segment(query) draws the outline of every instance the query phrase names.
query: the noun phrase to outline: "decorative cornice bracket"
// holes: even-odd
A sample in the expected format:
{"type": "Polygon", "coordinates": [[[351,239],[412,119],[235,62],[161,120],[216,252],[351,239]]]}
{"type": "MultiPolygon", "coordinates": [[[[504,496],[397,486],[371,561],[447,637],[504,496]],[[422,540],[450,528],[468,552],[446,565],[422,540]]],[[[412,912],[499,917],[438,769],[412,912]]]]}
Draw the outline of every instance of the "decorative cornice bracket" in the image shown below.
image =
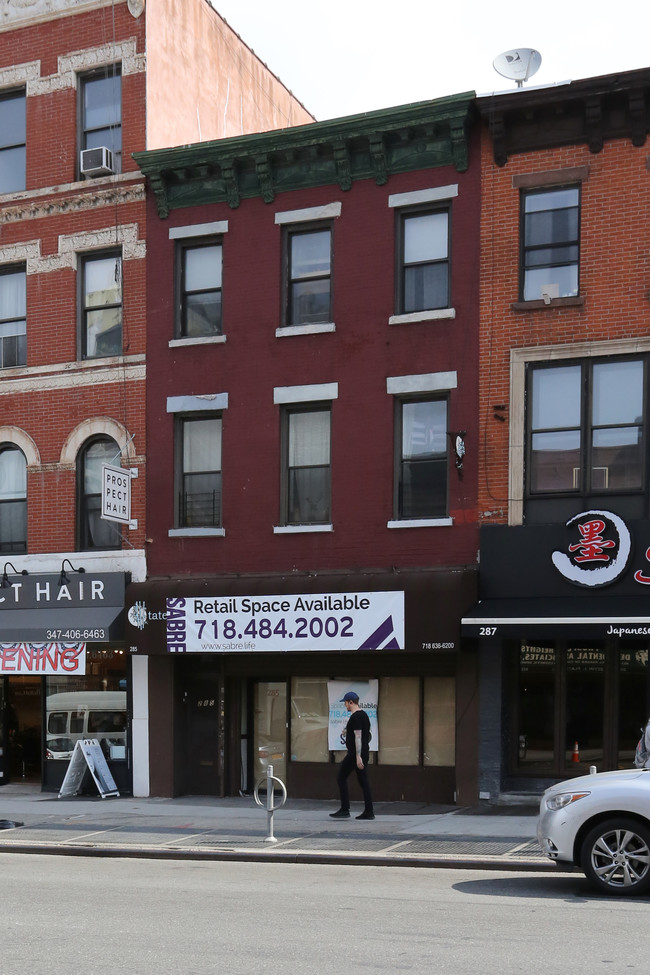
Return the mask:
{"type": "Polygon", "coordinates": [[[629,110],[631,137],[632,144],[637,147],[644,146],[646,139],[645,98],[643,89],[639,88],[630,91],[628,95],[629,110]]]}
{"type": "Polygon", "coordinates": [[[388,179],[388,174],[386,154],[384,139],[381,134],[377,133],[369,137],[369,148],[375,171],[375,178],[377,185],[383,185],[387,183],[388,179]]]}
{"type": "Polygon", "coordinates": [[[150,173],[148,177],[156,199],[157,208],[159,216],[163,219],[169,217],[169,206],[167,194],[166,183],[162,172],[150,173]]]}
{"type": "Polygon", "coordinates": [[[269,155],[255,157],[255,166],[257,178],[259,183],[262,197],[265,203],[273,203],[275,196],[271,172],[271,165],[269,155]]]}
{"type": "Polygon", "coordinates": [[[465,118],[452,118],[450,121],[450,134],[453,160],[455,168],[457,172],[463,172],[467,171],[469,163],[468,156],[468,148],[465,122],[465,118]]]}
{"type": "Polygon", "coordinates": [[[221,168],[221,174],[225,184],[227,202],[231,209],[235,209],[239,207],[240,203],[240,195],[238,182],[237,169],[234,160],[222,163],[221,168]]]}
{"type": "Polygon", "coordinates": [[[602,150],[604,140],[602,118],[602,108],[600,96],[595,96],[586,100],[585,105],[585,120],[587,141],[590,152],[594,153],[598,153],[602,150]]]}
{"type": "Polygon", "coordinates": [[[333,143],[332,147],[338,182],[340,189],[344,191],[350,190],[352,185],[352,179],[350,159],[350,155],[347,143],[343,139],[333,143]]]}
{"type": "Polygon", "coordinates": [[[503,167],[508,161],[508,155],[505,142],[505,126],[503,113],[495,113],[490,121],[489,126],[493,144],[493,155],[496,166],[503,167]]]}

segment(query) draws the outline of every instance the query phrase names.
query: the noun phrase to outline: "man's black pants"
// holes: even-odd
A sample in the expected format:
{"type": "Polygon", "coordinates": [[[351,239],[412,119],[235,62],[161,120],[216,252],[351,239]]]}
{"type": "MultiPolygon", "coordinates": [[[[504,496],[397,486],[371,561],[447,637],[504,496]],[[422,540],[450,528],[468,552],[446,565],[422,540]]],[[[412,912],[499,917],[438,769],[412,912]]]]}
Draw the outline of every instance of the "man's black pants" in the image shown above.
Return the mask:
{"type": "Polygon", "coordinates": [[[367,760],[364,760],[364,769],[357,768],[356,757],[347,753],[340,765],[337,777],[337,781],[340,793],[341,808],[349,811],[350,803],[347,779],[354,770],[363,793],[365,808],[365,812],[373,813],[373,804],[372,797],[367,777],[367,760]]]}

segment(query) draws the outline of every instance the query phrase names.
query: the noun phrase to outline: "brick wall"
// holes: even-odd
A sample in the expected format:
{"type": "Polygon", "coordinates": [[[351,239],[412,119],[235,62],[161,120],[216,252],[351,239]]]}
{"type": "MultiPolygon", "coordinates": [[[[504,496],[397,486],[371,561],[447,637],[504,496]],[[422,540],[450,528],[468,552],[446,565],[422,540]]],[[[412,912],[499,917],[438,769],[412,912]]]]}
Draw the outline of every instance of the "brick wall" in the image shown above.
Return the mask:
{"type": "Polygon", "coordinates": [[[153,575],[183,572],[261,572],[318,569],[413,567],[475,563],[477,543],[476,506],[477,449],[476,412],[476,294],[478,185],[476,176],[442,169],[394,176],[386,187],[360,180],[345,194],[336,185],[278,194],[272,204],[249,198],[233,211],[224,204],[174,211],[168,221],[159,221],[151,205],[149,224],[148,426],[150,495],[148,508],[149,566],[153,575]],[[386,377],[456,370],[459,386],[450,393],[450,430],[468,430],[465,472],[461,481],[452,463],[449,476],[451,527],[387,529],[393,514],[394,401],[386,390],[386,377]],[[332,533],[274,536],[272,527],[280,524],[280,414],[273,400],[273,387],[338,382],[339,395],[332,405],[332,533]],[[389,326],[388,319],[394,312],[395,210],[388,207],[388,194],[450,184],[459,183],[459,196],[453,201],[452,290],[456,319],[389,326]],[[226,393],[230,396],[223,423],[223,538],[167,538],[173,525],[173,417],[165,412],[167,395],[226,393]],[[337,332],[276,338],[281,306],[282,231],[274,222],[274,212],[324,205],[335,201],[342,202],[342,211],[333,228],[333,316],[337,332]],[[168,349],[173,333],[174,248],[168,236],[170,226],[221,220],[230,222],[224,241],[223,298],[225,344],[168,349]]]}
{"type": "MultiPolygon", "coordinates": [[[[512,156],[501,169],[494,164],[490,141],[485,133],[482,150],[480,353],[480,444],[479,509],[481,522],[506,523],[508,510],[508,441],[510,429],[510,349],[634,338],[647,335],[650,327],[650,245],[647,230],[647,215],[650,198],[650,174],[647,167],[647,149],[633,147],[628,139],[607,141],[600,153],[592,154],[585,144],[512,156]],[[513,187],[513,177],[518,175],[587,165],[590,174],[582,183],[580,270],[580,293],[585,303],[576,307],[549,307],[537,310],[513,311],[510,304],[518,300],[519,236],[519,189],[513,187]],[[494,405],[505,405],[505,423],[494,418],[494,405]]],[[[518,422],[516,436],[524,433],[518,422]]]]}

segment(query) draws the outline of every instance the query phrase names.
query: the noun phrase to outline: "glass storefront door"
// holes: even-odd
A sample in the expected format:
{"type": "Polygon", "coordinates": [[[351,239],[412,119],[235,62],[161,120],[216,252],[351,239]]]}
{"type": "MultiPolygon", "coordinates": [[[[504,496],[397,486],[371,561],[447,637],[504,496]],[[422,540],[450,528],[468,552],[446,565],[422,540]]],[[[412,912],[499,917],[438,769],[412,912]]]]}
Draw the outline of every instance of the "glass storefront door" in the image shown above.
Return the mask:
{"type": "Polygon", "coordinates": [[[285,681],[256,681],[253,685],[253,711],[252,772],[251,787],[266,776],[268,766],[273,765],[274,775],[286,783],[287,723],[287,687],[285,681]]]}
{"type": "Polygon", "coordinates": [[[635,746],[646,719],[648,649],[641,648],[540,641],[535,643],[522,642],[516,655],[516,689],[511,736],[510,767],[515,774],[537,777],[562,777],[585,774],[593,764],[601,771],[632,766],[635,746]]]}
{"type": "Polygon", "coordinates": [[[605,717],[604,700],[606,680],[606,655],[604,649],[582,648],[567,648],[565,655],[564,730],[564,752],[560,749],[560,757],[564,759],[562,771],[566,774],[577,771],[586,771],[593,764],[602,770],[604,759],[604,727],[605,717]]]}

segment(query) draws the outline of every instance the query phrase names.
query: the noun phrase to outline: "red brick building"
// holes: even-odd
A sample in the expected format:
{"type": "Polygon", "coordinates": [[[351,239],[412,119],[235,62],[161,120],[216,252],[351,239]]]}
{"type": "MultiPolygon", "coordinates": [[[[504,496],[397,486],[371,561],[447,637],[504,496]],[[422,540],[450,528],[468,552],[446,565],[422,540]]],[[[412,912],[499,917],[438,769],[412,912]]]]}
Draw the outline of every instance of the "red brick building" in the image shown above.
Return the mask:
{"type": "Polygon", "coordinates": [[[146,216],[144,180],[131,155],[135,150],[307,123],[312,117],[204,0],[106,0],[7,0],[0,13],[0,552],[4,556],[0,604],[0,784],[16,777],[40,780],[45,788],[58,788],[68,753],[83,731],[104,740],[119,787],[148,790],[146,708],[137,689],[142,681],[126,659],[122,610],[126,577],[145,579],[145,489],[146,216]],[[102,464],[133,471],[130,515],[118,523],[101,518],[102,464]],[[125,732],[122,722],[127,712],[134,717],[125,732]]]}
{"type": "Polygon", "coordinates": [[[475,794],[473,668],[460,651],[459,618],[475,599],[476,550],[479,148],[467,95],[286,130],[136,155],[150,182],[148,253],[148,582],[130,586],[128,640],[148,662],[152,793],[164,795],[194,792],[231,795],[252,787],[270,762],[294,796],[333,797],[342,692],[354,686],[375,723],[372,780],[377,799],[466,800],[475,794]]]}
{"type": "Polygon", "coordinates": [[[582,772],[594,763],[600,770],[630,765],[640,726],[647,719],[649,615],[647,609],[649,486],[647,434],[650,337],[649,256],[646,216],[650,195],[647,143],[650,72],[644,70],[478,99],[484,126],[482,167],[479,510],[481,523],[480,602],[464,625],[465,636],[478,639],[481,667],[480,791],[491,799],[503,791],[539,790],[550,780],[582,772]]]}

